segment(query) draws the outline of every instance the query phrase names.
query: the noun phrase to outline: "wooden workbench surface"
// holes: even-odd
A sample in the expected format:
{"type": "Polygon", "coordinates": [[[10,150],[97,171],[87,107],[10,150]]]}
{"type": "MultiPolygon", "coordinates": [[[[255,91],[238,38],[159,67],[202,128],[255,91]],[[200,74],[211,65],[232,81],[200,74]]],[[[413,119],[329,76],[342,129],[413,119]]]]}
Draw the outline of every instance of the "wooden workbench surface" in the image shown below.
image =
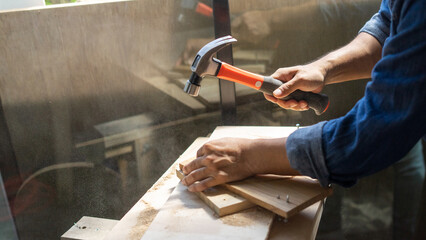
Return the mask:
{"type": "MultiPolygon", "coordinates": [[[[193,157],[194,154],[209,138],[197,138],[194,142],[171,166],[159,179],[114,227],[105,239],[107,240],[120,239],[124,239],[139,240],[148,228],[160,209],[164,204],[179,182],[175,172],[178,167],[178,163],[193,157]]],[[[295,216],[291,217],[288,222],[284,222],[280,217],[275,218],[270,231],[268,239],[314,239],[315,237],[322,211],[323,204],[322,201],[314,204],[301,212],[295,216]]],[[[275,128],[285,128],[283,127],[266,127],[267,130],[273,132],[275,128]]],[[[287,131],[295,128],[285,127],[287,131]]],[[[251,127],[258,131],[260,127],[251,127]]]]}

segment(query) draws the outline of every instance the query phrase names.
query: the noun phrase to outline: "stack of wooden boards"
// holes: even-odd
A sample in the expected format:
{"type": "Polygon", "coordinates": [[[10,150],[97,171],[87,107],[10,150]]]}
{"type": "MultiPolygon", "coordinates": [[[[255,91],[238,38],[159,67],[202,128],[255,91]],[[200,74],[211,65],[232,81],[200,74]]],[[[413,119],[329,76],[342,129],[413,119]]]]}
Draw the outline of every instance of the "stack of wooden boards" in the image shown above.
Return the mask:
{"type": "MultiPolygon", "coordinates": [[[[295,215],[297,221],[297,213],[313,204],[320,204],[317,202],[331,194],[331,189],[322,189],[316,181],[303,177],[264,176],[260,178],[256,177],[233,183],[224,184],[196,194],[187,191],[185,186],[178,184],[145,233],[142,239],[225,239],[267,239],[274,219],[275,213],[286,218],[295,215]],[[287,194],[290,199],[287,201],[287,194]]],[[[223,137],[270,138],[288,136],[296,128],[280,127],[219,127],[212,133],[211,140],[223,137]]],[[[304,224],[300,222],[295,226],[300,228],[313,233],[308,238],[314,237],[319,220],[320,208],[316,208],[313,224],[304,224]],[[303,229],[307,227],[311,229],[303,229]]],[[[289,223],[294,219],[290,218],[289,223]]]]}

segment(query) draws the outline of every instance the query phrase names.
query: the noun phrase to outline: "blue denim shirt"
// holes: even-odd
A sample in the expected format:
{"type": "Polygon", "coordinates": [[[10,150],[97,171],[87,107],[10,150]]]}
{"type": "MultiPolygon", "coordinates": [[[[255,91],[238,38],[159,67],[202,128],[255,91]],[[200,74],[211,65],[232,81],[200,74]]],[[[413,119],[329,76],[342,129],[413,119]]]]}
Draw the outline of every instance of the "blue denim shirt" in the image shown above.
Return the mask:
{"type": "Polygon", "coordinates": [[[372,72],[372,80],[367,84],[364,96],[345,116],[298,130],[289,136],[287,143],[287,153],[291,166],[303,174],[318,179],[323,187],[333,183],[348,187],[356,183],[358,178],[372,174],[394,163],[403,157],[426,133],[426,0],[383,0],[379,12],[372,17],[360,31],[370,34],[376,38],[383,46],[381,59],[375,66],[372,72]]]}

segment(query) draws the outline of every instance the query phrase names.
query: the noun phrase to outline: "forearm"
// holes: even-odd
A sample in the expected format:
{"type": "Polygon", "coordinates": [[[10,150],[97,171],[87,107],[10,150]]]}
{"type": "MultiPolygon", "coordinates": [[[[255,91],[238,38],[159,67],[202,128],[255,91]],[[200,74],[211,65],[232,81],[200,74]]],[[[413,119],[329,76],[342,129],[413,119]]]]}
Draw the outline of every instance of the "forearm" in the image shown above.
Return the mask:
{"type": "Polygon", "coordinates": [[[375,37],[362,32],[351,42],[347,45],[326,55],[323,57],[309,64],[309,66],[315,67],[321,70],[325,77],[323,83],[328,84],[337,83],[352,80],[370,78],[372,70],[376,63],[380,60],[382,47],[375,37]]]}
{"type": "Polygon", "coordinates": [[[269,174],[292,175],[301,175],[298,171],[292,168],[291,167],[287,157],[286,144],[287,138],[278,138],[276,139],[258,139],[248,140],[250,141],[245,151],[243,151],[244,156],[241,157],[249,160],[249,165],[250,171],[254,174],[269,174]]]}

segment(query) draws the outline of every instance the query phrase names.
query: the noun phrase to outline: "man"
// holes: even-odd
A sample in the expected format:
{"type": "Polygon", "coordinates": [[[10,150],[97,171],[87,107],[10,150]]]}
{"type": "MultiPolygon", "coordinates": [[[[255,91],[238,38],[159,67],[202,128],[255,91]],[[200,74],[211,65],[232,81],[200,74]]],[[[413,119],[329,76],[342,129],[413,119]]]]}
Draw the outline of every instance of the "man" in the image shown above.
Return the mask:
{"type": "Polygon", "coordinates": [[[272,76],[285,82],[280,88],[274,91],[274,96],[264,95],[268,100],[276,103],[284,108],[296,110],[308,110],[306,101],[286,101],[280,100],[297,89],[305,91],[320,92],[326,84],[347,81],[371,76],[372,81],[367,84],[365,95],[346,115],[340,118],[319,123],[296,131],[287,138],[277,139],[260,139],[254,140],[231,138],[212,141],[203,146],[197,153],[198,158],[184,167],[183,172],[188,175],[182,180],[190,191],[201,191],[209,187],[226,182],[239,180],[252,175],[262,173],[288,174],[292,175],[301,174],[316,178],[324,186],[334,183],[348,187],[356,183],[357,179],[374,173],[398,161],[426,134],[426,40],[426,2],[419,0],[383,0],[380,10],[361,30],[357,37],[349,44],[307,65],[278,69],[272,76]]]}

